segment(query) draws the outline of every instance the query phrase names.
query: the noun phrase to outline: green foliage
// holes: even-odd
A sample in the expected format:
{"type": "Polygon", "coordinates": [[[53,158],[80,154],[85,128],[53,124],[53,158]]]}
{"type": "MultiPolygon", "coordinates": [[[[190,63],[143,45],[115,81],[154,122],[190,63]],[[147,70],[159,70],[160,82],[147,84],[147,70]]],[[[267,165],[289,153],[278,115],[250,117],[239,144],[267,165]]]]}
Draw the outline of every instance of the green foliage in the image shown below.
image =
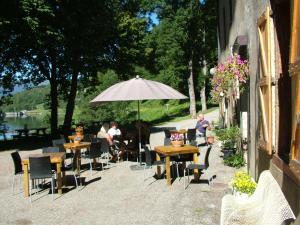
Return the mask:
{"type": "Polygon", "coordinates": [[[224,160],[224,164],[229,166],[231,167],[240,168],[244,166],[245,164],[245,162],[244,157],[242,153],[238,153],[236,154],[232,154],[226,158],[224,160]]]}
{"type": "Polygon", "coordinates": [[[49,92],[49,88],[50,87],[47,86],[43,87],[38,87],[30,89],[17,93],[12,96],[12,104],[10,104],[2,106],[2,110],[5,112],[9,112],[25,110],[33,110],[37,109],[37,105],[42,104],[44,103],[46,99],[49,92]]]}
{"type": "Polygon", "coordinates": [[[256,183],[246,172],[242,171],[237,171],[239,172],[236,172],[231,182],[233,187],[239,192],[248,194],[252,195],[253,194],[255,190],[257,185],[256,183]]]}
{"type": "Polygon", "coordinates": [[[216,136],[219,138],[217,139],[223,142],[224,149],[225,148],[234,148],[240,136],[240,128],[237,126],[233,126],[233,127],[222,129],[215,129],[216,136]]]}

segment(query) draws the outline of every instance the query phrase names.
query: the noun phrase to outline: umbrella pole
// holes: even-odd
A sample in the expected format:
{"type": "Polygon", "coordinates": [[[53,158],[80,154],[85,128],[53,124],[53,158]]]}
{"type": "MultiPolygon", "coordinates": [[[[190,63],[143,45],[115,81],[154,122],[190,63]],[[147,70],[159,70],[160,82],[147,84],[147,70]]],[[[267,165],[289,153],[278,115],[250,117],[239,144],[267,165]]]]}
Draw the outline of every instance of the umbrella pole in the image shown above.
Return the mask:
{"type": "Polygon", "coordinates": [[[140,125],[138,125],[139,141],[139,158],[140,164],[142,164],[142,160],[141,149],[141,130],[140,115],[140,100],[138,100],[138,124],[140,125]]]}

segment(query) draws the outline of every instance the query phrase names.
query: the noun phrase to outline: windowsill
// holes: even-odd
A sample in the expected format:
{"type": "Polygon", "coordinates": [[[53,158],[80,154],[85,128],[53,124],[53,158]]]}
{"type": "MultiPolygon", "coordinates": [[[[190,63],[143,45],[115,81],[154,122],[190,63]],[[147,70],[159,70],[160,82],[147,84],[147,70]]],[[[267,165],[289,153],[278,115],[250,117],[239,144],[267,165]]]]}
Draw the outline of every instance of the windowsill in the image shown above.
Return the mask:
{"type": "Polygon", "coordinates": [[[287,164],[277,155],[273,155],[272,160],[273,163],[284,172],[284,174],[288,176],[296,185],[300,187],[300,165],[299,161],[293,160],[291,160],[289,164],[287,164]]]}

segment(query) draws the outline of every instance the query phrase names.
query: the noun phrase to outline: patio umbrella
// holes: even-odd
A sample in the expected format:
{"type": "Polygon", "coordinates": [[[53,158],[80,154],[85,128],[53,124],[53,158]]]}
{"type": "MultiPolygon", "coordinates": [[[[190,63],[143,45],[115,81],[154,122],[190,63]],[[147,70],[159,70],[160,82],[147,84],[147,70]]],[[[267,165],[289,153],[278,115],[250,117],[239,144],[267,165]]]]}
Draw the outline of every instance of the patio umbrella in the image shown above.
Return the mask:
{"type": "MultiPolygon", "coordinates": [[[[134,100],[138,101],[138,120],[140,120],[140,100],[169,99],[186,99],[187,97],[169,86],[159,82],[143,79],[137,76],[135,78],[125,81],[118,83],[110,87],[105,90],[91,101],[90,100],[91,105],[96,105],[100,104],[104,102],[119,101],[134,101],[134,100]]],[[[139,126],[139,149],[140,163],[141,161],[141,131],[139,126]]]]}

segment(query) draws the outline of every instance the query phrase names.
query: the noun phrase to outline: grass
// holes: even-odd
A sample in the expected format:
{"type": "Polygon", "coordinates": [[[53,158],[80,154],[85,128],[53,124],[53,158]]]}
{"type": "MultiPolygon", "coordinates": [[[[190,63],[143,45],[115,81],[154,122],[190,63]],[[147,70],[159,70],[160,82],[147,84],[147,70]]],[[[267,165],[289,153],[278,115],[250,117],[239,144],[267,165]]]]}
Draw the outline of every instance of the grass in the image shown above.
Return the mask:
{"type": "MultiPolygon", "coordinates": [[[[167,101],[157,100],[153,100],[151,101],[147,101],[141,104],[141,108],[140,110],[141,114],[141,118],[142,120],[150,122],[152,124],[158,124],[156,125],[162,124],[168,122],[175,122],[183,120],[190,119],[191,117],[189,114],[189,102],[180,102],[180,100],[173,100],[167,101]]],[[[203,111],[200,112],[202,113],[208,113],[218,108],[216,107],[212,107],[207,110],[203,111]]],[[[199,104],[196,108],[200,108],[199,104]]]]}

